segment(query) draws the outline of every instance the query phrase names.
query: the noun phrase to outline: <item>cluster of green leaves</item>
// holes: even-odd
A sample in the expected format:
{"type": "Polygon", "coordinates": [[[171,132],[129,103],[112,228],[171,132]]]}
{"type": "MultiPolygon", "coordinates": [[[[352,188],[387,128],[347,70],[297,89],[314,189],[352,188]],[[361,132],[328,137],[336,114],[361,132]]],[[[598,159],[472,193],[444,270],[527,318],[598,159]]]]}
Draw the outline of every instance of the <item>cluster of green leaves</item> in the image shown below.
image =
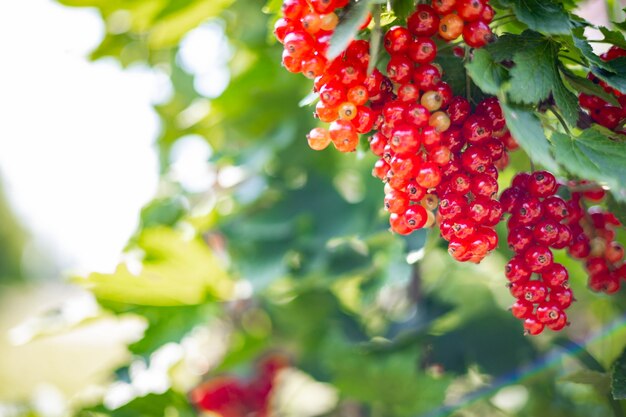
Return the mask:
{"type": "MultiPolygon", "coordinates": [[[[593,26],[567,10],[562,4],[550,1],[535,5],[520,1],[502,2],[501,6],[509,9],[502,13],[513,13],[517,20],[502,25],[499,40],[479,51],[474,51],[472,60],[465,65],[472,79],[484,92],[498,96],[503,106],[509,127],[517,140],[533,161],[555,172],[566,172],[577,177],[608,185],[615,199],[623,203],[626,199],[624,184],[626,176],[623,160],[626,150],[625,137],[594,124],[590,127],[578,105],[577,96],[579,92],[596,95],[617,106],[616,99],[585,77],[591,73],[622,93],[626,92],[626,73],[622,67],[622,57],[607,63],[594,53],[583,31],[593,26]],[[543,131],[550,132],[548,140],[543,131]]],[[[605,45],[626,46],[621,31],[600,27],[605,45]]]]}
{"type": "MultiPolygon", "coordinates": [[[[609,415],[611,407],[588,383],[599,380],[580,373],[582,366],[568,362],[569,353],[546,365],[544,355],[550,350],[549,339],[530,340],[522,336],[519,324],[502,306],[511,301],[502,274],[505,259],[511,255],[504,245],[479,267],[453,263],[436,237],[422,232],[405,239],[389,234],[381,208],[382,186],[370,174],[374,156],[361,152],[346,156],[329,151],[317,153],[307,149],[305,135],[314,124],[310,108],[298,104],[310,91],[310,82],[280,68],[281,46],[268,40],[281,1],[241,0],[135,0],[131,2],[92,0],[59,0],[68,6],[97,7],[107,25],[107,34],[91,57],[113,56],[124,65],[145,64],[167,71],[173,88],[171,98],[155,107],[163,125],[158,141],[166,190],[142,211],[141,226],[127,248],[134,262],[124,262],[113,274],[95,274],[75,280],[91,289],[103,308],[118,314],[133,314],[146,320],[145,337],[128,347],[135,360],[151,361],[151,355],[168,342],[178,343],[196,328],[219,322],[228,324],[234,341],[219,365],[204,377],[210,378],[222,372],[248,375],[251,362],[267,351],[278,350],[291,354],[295,366],[339,389],[341,402],[356,404],[359,415],[412,416],[461,415],[512,416],[490,401],[499,388],[508,384],[522,384],[532,398],[514,414],[521,417],[539,415],[578,417],[609,415]],[[194,89],[194,77],[178,65],[178,45],[185,35],[208,19],[222,24],[233,51],[230,86],[219,97],[208,100],[194,89]],[[237,186],[190,193],[168,180],[170,149],[187,135],[202,135],[215,151],[208,164],[218,172],[234,166],[246,173],[237,186]],[[199,101],[210,101],[209,111],[193,123],[179,123],[180,115],[199,101]],[[243,281],[254,289],[253,298],[241,300],[238,289],[243,281]],[[576,377],[557,379],[574,371],[576,377]]],[[[594,127],[584,130],[576,129],[579,116],[575,93],[579,91],[603,93],[583,76],[591,70],[613,85],[622,85],[620,62],[604,63],[592,53],[581,31],[586,24],[560,3],[516,0],[496,3],[499,15],[513,14],[500,28],[500,39],[465,63],[444,51],[438,58],[452,87],[460,94],[471,76],[470,95],[474,102],[487,93],[500,96],[509,127],[533,162],[611,185],[616,201],[623,201],[624,150],[621,138],[594,127]],[[572,66],[572,59],[586,65],[572,66]],[[547,105],[554,113],[541,112],[547,105]],[[560,127],[556,114],[565,121],[560,127]]],[[[373,11],[372,56],[379,56],[381,30],[406,18],[415,6],[412,0],[393,0],[391,9],[378,0],[359,0],[344,17],[332,44],[336,53],[353,37],[365,12],[373,11]]],[[[186,400],[186,387],[174,384],[164,393],[152,393],[113,410],[100,405],[83,410],[84,414],[160,416],[168,409],[186,417],[195,413],[186,400]]],[[[573,307],[572,318],[599,328],[624,310],[626,301],[618,296],[612,302],[584,293],[585,273],[563,256],[582,308],[573,307]]],[[[601,379],[610,378],[606,370],[623,349],[625,332],[619,328],[610,343],[603,337],[585,347],[602,361],[601,379]]],[[[614,365],[614,397],[623,398],[623,363],[621,359],[614,365]]],[[[528,166],[528,156],[516,154],[502,181],[528,166]]],[[[113,374],[120,380],[129,379],[126,366],[113,374]]],[[[608,40],[618,39],[620,32],[604,29],[608,40]]]]}

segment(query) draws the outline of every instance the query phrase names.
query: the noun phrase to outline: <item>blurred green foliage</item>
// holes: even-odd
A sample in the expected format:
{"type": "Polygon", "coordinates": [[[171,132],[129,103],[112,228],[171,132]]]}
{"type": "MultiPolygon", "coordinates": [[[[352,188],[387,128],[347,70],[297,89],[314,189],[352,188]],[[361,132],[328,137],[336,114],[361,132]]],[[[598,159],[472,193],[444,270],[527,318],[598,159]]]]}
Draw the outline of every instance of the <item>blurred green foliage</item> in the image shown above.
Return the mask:
{"type": "MultiPolygon", "coordinates": [[[[338,389],[341,404],[330,415],[384,416],[579,417],[620,415],[622,406],[594,388],[598,380],[607,381],[611,366],[624,347],[626,336],[622,315],[626,302],[622,293],[610,298],[588,293],[583,269],[560,252],[557,259],[568,267],[578,300],[571,313],[572,326],[564,334],[581,342],[585,350],[556,347],[550,334],[531,339],[522,336],[520,323],[505,311],[511,302],[502,269],[510,253],[504,245],[481,265],[459,265],[450,259],[435,233],[418,232],[405,239],[388,233],[385,214],[381,212],[382,185],[369,174],[375,157],[361,150],[345,156],[329,150],[314,153],[306,145],[305,135],[315,124],[311,107],[297,105],[310,91],[310,81],[286,72],[280,67],[281,46],[271,41],[270,29],[280,1],[244,0],[135,0],[131,1],[59,0],[62,5],[97,8],[108,31],[91,58],[113,57],[126,66],[146,64],[169,75],[173,89],[170,99],[154,107],[163,124],[158,142],[165,190],[141,212],[141,226],[127,247],[139,265],[137,272],[124,262],[113,274],[95,274],[75,280],[92,290],[103,308],[117,314],[133,314],[143,318],[148,326],[143,339],[128,346],[135,360],[151,361],[163,344],[180,342],[197,328],[226,322],[231,331],[227,352],[204,377],[208,379],[222,372],[248,375],[251,362],[269,350],[289,353],[297,367],[338,389]],[[229,63],[230,83],[219,97],[205,98],[194,88],[194,77],[180,65],[179,44],[189,32],[208,22],[220,24],[233,53],[229,63]],[[236,168],[241,175],[234,184],[224,182],[202,192],[189,192],[169,177],[172,146],[191,134],[203,136],[214,152],[207,162],[219,178],[236,168]],[[180,115],[198,102],[209,103],[207,113],[190,123],[181,123],[180,115]],[[594,356],[602,368],[586,373],[585,362],[574,359],[582,354],[594,356]],[[498,400],[502,388],[513,386],[522,390],[515,401],[498,400]],[[343,414],[343,406],[354,405],[357,414],[343,414]]],[[[516,12],[520,20],[506,25],[512,28],[514,49],[484,51],[467,67],[478,86],[493,94],[512,84],[517,96],[525,94],[515,80],[528,73],[509,73],[494,63],[496,54],[526,53],[526,66],[532,66],[540,48],[520,49],[523,28],[539,31],[526,35],[549,43],[570,29],[569,4],[501,1],[498,9],[516,12]]],[[[96,404],[79,411],[79,415],[150,416],[196,414],[185,399],[189,386],[174,383],[163,393],[149,393],[115,409],[96,404]]],[[[538,117],[528,109],[512,104],[504,110],[519,116],[519,124],[510,127],[533,159],[547,167],[574,166],[562,152],[552,156],[538,117]]],[[[464,89],[466,80],[464,63],[448,52],[439,57],[454,89],[464,89]]],[[[515,171],[528,169],[529,159],[520,151],[500,179],[508,181],[515,171]]],[[[535,85],[533,99],[541,100],[556,92],[553,82],[535,85]]],[[[596,173],[595,179],[613,178],[616,185],[623,173],[614,154],[616,171],[596,173]]],[[[120,381],[129,381],[131,362],[113,374],[120,381]]],[[[407,15],[411,1],[393,2],[400,16],[407,15]]],[[[561,85],[560,69],[550,67],[554,79],[561,85]]],[[[623,396],[622,379],[618,379],[613,391],[623,396]]],[[[476,85],[469,86],[475,100],[482,96],[476,85]]],[[[561,91],[565,103],[571,102],[571,91],[561,91]]],[[[549,50],[548,60],[554,60],[558,47],[549,50]]],[[[533,84],[532,78],[518,82],[533,84]]]]}

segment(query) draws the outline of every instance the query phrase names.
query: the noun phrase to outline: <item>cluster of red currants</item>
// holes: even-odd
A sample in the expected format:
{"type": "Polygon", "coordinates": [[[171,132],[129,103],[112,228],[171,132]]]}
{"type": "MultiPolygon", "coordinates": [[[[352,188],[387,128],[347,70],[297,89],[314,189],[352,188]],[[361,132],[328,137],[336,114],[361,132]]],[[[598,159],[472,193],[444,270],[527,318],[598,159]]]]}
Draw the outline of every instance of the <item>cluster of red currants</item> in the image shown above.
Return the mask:
{"type": "MultiPolygon", "coordinates": [[[[361,40],[354,41],[340,56],[331,61],[326,58],[330,40],[339,19],[337,12],[348,4],[350,0],[284,0],[282,7],[282,17],[276,22],[274,32],[276,37],[284,46],[282,61],[284,68],[293,73],[301,73],[314,81],[314,88],[320,97],[315,114],[323,122],[330,123],[329,129],[319,127],[312,130],[307,137],[311,149],[322,150],[332,142],[339,151],[346,152],[354,151],[359,141],[359,134],[368,133],[374,126],[377,114],[366,103],[380,93],[383,78],[381,73],[367,75],[369,59],[369,42],[361,40]]],[[[362,29],[366,27],[372,16],[368,17],[363,23],[362,29]]]]}
{"type": "Polygon", "coordinates": [[[572,240],[568,247],[569,254],[574,258],[584,260],[586,269],[589,274],[588,286],[593,291],[613,294],[619,290],[621,279],[626,279],[626,263],[624,263],[624,247],[619,243],[615,241],[615,229],[622,224],[613,214],[598,206],[587,208],[586,202],[596,203],[603,200],[605,192],[600,188],[579,192],[573,192],[571,198],[568,202],[569,215],[567,219],[572,233],[572,240]]]}
{"type": "Polygon", "coordinates": [[[555,195],[558,187],[557,181],[551,173],[544,171],[538,171],[531,173],[519,173],[514,177],[511,187],[503,191],[500,200],[503,210],[510,214],[508,222],[508,246],[516,253],[506,266],[505,271],[511,293],[517,299],[512,308],[513,315],[523,321],[526,333],[533,335],[540,334],[546,327],[556,331],[563,329],[567,324],[567,317],[565,311],[573,302],[573,295],[568,283],[568,271],[562,264],[555,263],[551,248],[562,249],[568,246],[572,240],[572,233],[569,227],[565,224],[569,218],[568,205],[561,197],[555,195]],[[533,279],[533,274],[537,274],[537,279],[533,279]]]}
{"type": "MultiPolygon", "coordinates": [[[[613,95],[617,100],[620,106],[613,106],[598,96],[582,93],[579,94],[579,102],[581,107],[588,110],[591,118],[595,122],[607,128],[626,135],[623,124],[626,118],[626,96],[608,85],[593,74],[589,72],[587,78],[599,85],[609,94],[613,95]]],[[[612,46],[608,51],[600,56],[604,61],[609,61],[621,57],[626,57],[626,50],[616,46],[612,46]]]]}
{"type": "Polygon", "coordinates": [[[476,106],[474,113],[470,115],[470,103],[462,97],[455,97],[447,110],[452,126],[442,134],[442,143],[451,150],[452,157],[442,170],[442,180],[436,190],[441,199],[439,209],[441,236],[449,242],[448,251],[453,258],[462,262],[468,261],[478,263],[497,246],[498,236],[493,228],[499,223],[503,210],[497,198],[498,188],[498,169],[503,169],[508,163],[508,150],[515,150],[518,146],[507,130],[503,113],[496,98],[485,99],[476,106]]]}
{"type": "Polygon", "coordinates": [[[252,380],[245,381],[233,376],[220,376],[207,381],[193,389],[190,395],[192,403],[201,410],[212,415],[216,414],[223,417],[247,417],[252,415],[260,417],[268,417],[271,412],[271,396],[276,384],[276,377],[281,370],[289,366],[289,360],[281,355],[271,355],[257,364],[256,374],[252,380]]]}

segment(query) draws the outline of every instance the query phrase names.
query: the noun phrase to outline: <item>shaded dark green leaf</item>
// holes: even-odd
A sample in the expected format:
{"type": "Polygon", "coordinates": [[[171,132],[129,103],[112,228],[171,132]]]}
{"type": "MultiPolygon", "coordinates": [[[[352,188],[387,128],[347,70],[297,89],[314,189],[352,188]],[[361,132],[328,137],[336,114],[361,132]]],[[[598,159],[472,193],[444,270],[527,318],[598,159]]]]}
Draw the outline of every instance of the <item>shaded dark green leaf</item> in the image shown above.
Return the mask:
{"type": "Polygon", "coordinates": [[[550,144],[544,133],[541,123],[535,114],[528,110],[512,105],[501,103],[507,124],[513,136],[529,156],[532,160],[542,165],[546,168],[553,171],[557,171],[558,167],[550,151],[550,144]]]}
{"type": "Polygon", "coordinates": [[[598,96],[612,105],[619,106],[619,103],[613,95],[609,94],[599,85],[584,77],[578,76],[563,68],[561,68],[562,75],[567,83],[578,92],[598,96]]]}
{"type": "Polygon", "coordinates": [[[549,34],[569,34],[572,25],[568,14],[564,9],[561,4],[553,0],[500,0],[504,6],[511,7],[519,20],[524,23],[531,29],[549,34]]]}
{"type": "Polygon", "coordinates": [[[611,391],[612,395],[615,400],[622,400],[626,399],[626,348],[615,362],[612,369],[611,376],[611,391]]]}

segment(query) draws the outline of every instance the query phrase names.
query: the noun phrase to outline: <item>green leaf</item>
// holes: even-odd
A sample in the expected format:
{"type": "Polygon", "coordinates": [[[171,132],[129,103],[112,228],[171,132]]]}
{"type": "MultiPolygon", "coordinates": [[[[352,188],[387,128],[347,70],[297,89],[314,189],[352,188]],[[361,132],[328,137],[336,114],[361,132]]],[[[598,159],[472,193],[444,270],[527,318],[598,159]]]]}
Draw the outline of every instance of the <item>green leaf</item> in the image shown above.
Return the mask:
{"type": "Polygon", "coordinates": [[[374,27],[371,32],[370,37],[370,59],[368,65],[367,73],[370,74],[372,73],[376,66],[379,56],[382,35],[381,26],[381,9],[379,5],[374,8],[373,15],[374,27]]]}
{"type": "Polygon", "coordinates": [[[415,9],[415,0],[392,0],[391,3],[394,14],[396,16],[400,19],[405,20],[415,9]]]}
{"type": "Polygon", "coordinates": [[[385,411],[385,415],[402,416],[410,416],[419,415],[435,408],[443,402],[446,390],[451,381],[450,377],[446,376],[436,377],[425,374],[418,369],[419,354],[409,351],[390,354],[373,354],[354,349],[344,348],[342,352],[334,352],[335,356],[331,367],[333,375],[332,381],[346,397],[360,401],[375,407],[382,407],[385,411]]]}
{"type": "Polygon", "coordinates": [[[557,78],[553,86],[552,92],[556,104],[561,111],[562,116],[570,126],[576,126],[579,116],[579,105],[577,96],[566,87],[559,73],[557,73],[557,78]]]}
{"type": "Polygon", "coordinates": [[[607,373],[586,369],[582,369],[561,378],[561,381],[589,385],[593,387],[603,394],[608,394],[610,387],[610,377],[607,373]]]}
{"type": "Polygon", "coordinates": [[[626,400],[626,348],[615,362],[612,368],[611,377],[611,391],[612,395],[615,400],[626,400]]]}
{"type": "Polygon", "coordinates": [[[621,57],[610,61],[611,70],[607,70],[603,68],[594,65],[590,68],[594,74],[611,86],[623,93],[626,93],[626,57],[621,57]]]}
{"type": "Polygon", "coordinates": [[[186,206],[185,201],[181,198],[172,197],[170,198],[156,199],[152,201],[141,210],[141,226],[144,228],[158,226],[173,226],[186,212],[186,206]]]}
{"type": "Polygon", "coordinates": [[[345,50],[356,36],[367,15],[370,10],[374,0],[362,0],[356,3],[353,3],[346,13],[344,17],[335,30],[330,41],[330,45],[326,55],[329,60],[333,60],[345,51],[345,50]]]}
{"type": "Polygon", "coordinates": [[[78,413],[78,417],[93,417],[94,413],[114,417],[161,417],[168,414],[167,410],[174,415],[181,417],[194,417],[197,415],[192,406],[184,395],[174,391],[169,390],[161,394],[149,394],[142,397],[137,397],[131,401],[115,409],[109,409],[102,405],[82,410],[78,413]]]}
{"type": "Polygon", "coordinates": [[[510,71],[511,78],[508,92],[512,100],[516,102],[530,104],[535,104],[548,98],[552,89],[559,81],[556,65],[556,58],[558,51],[558,45],[552,41],[535,32],[530,32],[526,31],[523,35],[533,40],[527,44],[525,48],[521,49],[514,53],[513,58],[515,65],[510,71]]]}
{"type": "Polygon", "coordinates": [[[624,155],[626,155],[626,143],[611,140],[595,130],[587,129],[580,136],[573,138],[561,133],[556,132],[551,136],[556,148],[556,160],[561,164],[571,173],[583,178],[609,185],[613,194],[618,201],[626,202],[626,164],[624,164],[624,155]]]}
{"type": "Polygon", "coordinates": [[[618,202],[613,195],[614,194],[609,193],[606,200],[607,202],[607,206],[612,213],[619,219],[622,224],[626,225],[626,202],[618,202]]]}
{"type": "Polygon", "coordinates": [[[145,229],[138,238],[138,246],[145,254],[139,273],[132,273],[125,263],[120,264],[113,274],[93,273],[84,278],[75,278],[76,282],[91,290],[98,299],[129,304],[159,306],[193,305],[201,303],[209,297],[219,299],[229,299],[233,285],[218,259],[204,242],[197,238],[187,239],[174,230],[161,227],[145,229]]]}
{"type": "Polygon", "coordinates": [[[170,342],[178,342],[197,325],[208,322],[212,315],[211,305],[204,304],[196,306],[164,307],[147,307],[132,310],[132,313],[139,314],[148,321],[148,326],[142,339],[128,346],[130,352],[139,355],[148,356],[160,347],[170,342]],[[167,320],[162,319],[167,316],[167,320]]]}
{"type": "Polygon", "coordinates": [[[484,49],[479,49],[475,51],[474,50],[473,59],[465,65],[466,68],[470,76],[476,85],[485,93],[496,95],[500,92],[500,86],[505,78],[506,76],[506,70],[496,62],[488,51],[484,49]]]}
{"type": "Polygon", "coordinates": [[[569,16],[560,3],[553,0],[500,0],[504,6],[511,7],[519,20],[524,23],[531,29],[548,34],[569,34],[572,26],[569,16]]]}
{"type": "Polygon", "coordinates": [[[544,43],[544,38],[538,33],[531,31],[526,31],[521,34],[516,34],[506,33],[500,37],[496,42],[489,44],[486,48],[491,54],[495,61],[499,62],[512,59],[516,52],[527,49],[535,49],[544,43]]]}
{"type": "MultiPolygon", "coordinates": [[[[607,70],[611,70],[611,65],[607,62],[602,60],[599,56],[594,53],[593,49],[589,43],[588,43],[584,34],[584,28],[576,28],[572,30],[572,35],[571,40],[573,40],[573,45],[582,55],[590,63],[607,70]]],[[[569,43],[569,37],[568,40],[569,43]]]]}
{"type": "Polygon", "coordinates": [[[558,167],[550,152],[550,145],[545,135],[541,124],[536,115],[532,112],[519,107],[507,104],[501,101],[501,106],[503,110],[507,123],[512,135],[529,156],[532,160],[542,165],[546,168],[552,171],[558,171],[558,167]]]}
{"type": "Polygon", "coordinates": [[[160,49],[175,46],[187,32],[196,27],[209,18],[217,16],[229,6],[233,3],[234,0],[213,0],[209,2],[201,0],[183,0],[175,3],[182,3],[174,7],[166,6],[153,24],[149,32],[148,39],[148,44],[151,48],[160,49]],[[162,12],[167,9],[166,13],[162,12]]]}
{"type": "Polygon", "coordinates": [[[561,68],[561,73],[567,83],[573,88],[579,92],[600,97],[611,105],[618,106],[620,105],[616,98],[612,94],[608,94],[601,86],[584,77],[581,77],[576,75],[564,68],[561,68]]]}
{"type": "Polygon", "coordinates": [[[603,42],[620,47],[621,48],[626,49],[626,40],[623,33],[619,31],[614,31],[602,26],[598,28],[604,36],[603,42]]]}

